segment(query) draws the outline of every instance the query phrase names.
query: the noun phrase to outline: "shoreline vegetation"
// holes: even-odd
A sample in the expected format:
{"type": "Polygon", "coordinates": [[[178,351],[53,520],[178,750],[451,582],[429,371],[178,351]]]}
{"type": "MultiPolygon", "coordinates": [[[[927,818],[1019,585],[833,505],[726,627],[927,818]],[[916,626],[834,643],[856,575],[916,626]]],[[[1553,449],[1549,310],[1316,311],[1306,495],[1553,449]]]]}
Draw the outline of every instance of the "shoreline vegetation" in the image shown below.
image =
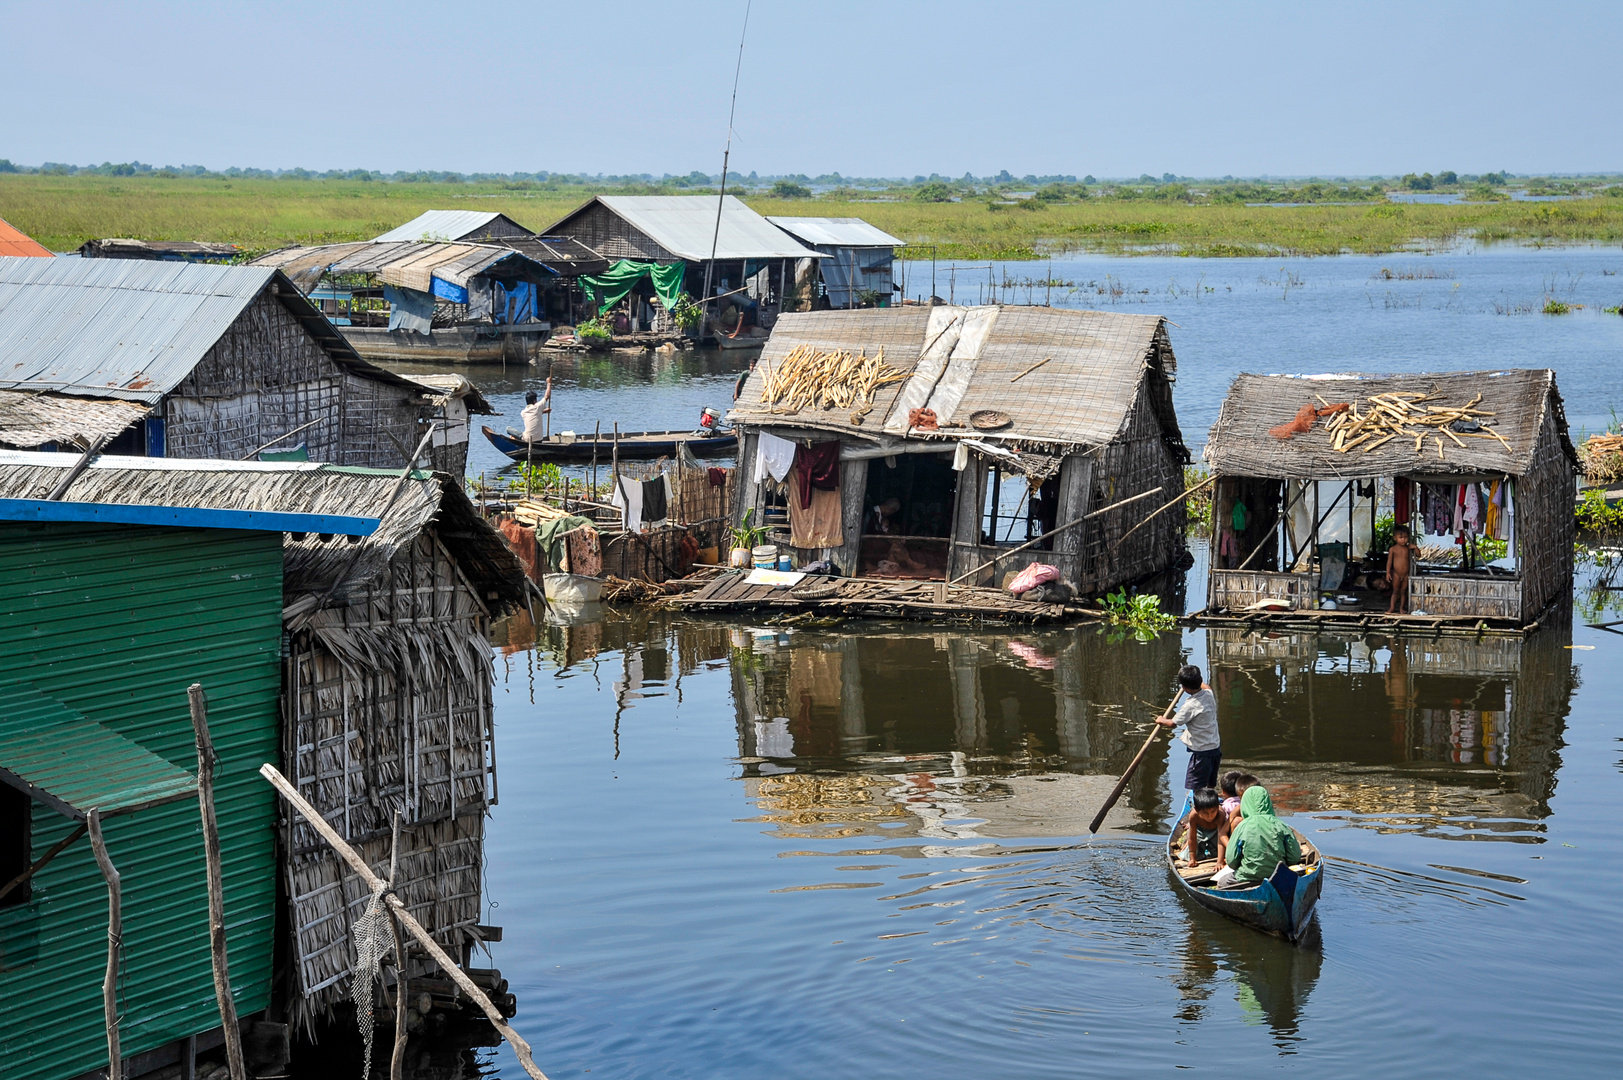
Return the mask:
{"type": "MultiPolygon", "coordinates": [[[[1465,241],[1554,245],[1623,243],[1623,177],[1512,178],[1501,173],[1475,177],[1444,173],[1364,180],[1198,180],[1171,176],[1100,182],[1088,177],[915,178],[911,181],[847,181],[839,177],[729,178],[729,190],[763,215],[860,217],[906,241],[900,258],[1036,260],[1070,253],[1220,257],[1374,254],[1443,248],[1465,241]]],[[[286,246],[369,239],[429,209],[458,208],[501,211],[529,228],[543,229],[595,194],[713,194],[719,177],[590,177],[345,173],[180,170],[137,165],[24,169],[0,159],[0,216],[55,251],[71,251],[88,239],[113,237],[234,242],[249,255],[286,246]]]]}

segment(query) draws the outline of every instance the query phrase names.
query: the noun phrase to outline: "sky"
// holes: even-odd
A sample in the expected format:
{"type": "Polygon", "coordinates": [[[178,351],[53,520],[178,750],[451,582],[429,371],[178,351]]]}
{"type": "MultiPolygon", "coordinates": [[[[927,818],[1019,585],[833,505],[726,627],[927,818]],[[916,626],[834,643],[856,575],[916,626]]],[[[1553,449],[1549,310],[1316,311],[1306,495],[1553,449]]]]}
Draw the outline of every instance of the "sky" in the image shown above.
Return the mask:
{"type": "MultiPolygon", "coordinates": [[[[855,176],[1028,175],[1347,176],[1429,171],[1537,173],[1623,171],[1622,9],[1613,3],[1152,3],[753,1],[743,55],[731,165],[739,173],[855,176]]],[[[6,48],[0,67],[0,156],[21,164],[122,162],[223,167],[686,174],[719,172],[746,0],[502,4],[294,2],[214,3],[0,0],[6,48]]]]}

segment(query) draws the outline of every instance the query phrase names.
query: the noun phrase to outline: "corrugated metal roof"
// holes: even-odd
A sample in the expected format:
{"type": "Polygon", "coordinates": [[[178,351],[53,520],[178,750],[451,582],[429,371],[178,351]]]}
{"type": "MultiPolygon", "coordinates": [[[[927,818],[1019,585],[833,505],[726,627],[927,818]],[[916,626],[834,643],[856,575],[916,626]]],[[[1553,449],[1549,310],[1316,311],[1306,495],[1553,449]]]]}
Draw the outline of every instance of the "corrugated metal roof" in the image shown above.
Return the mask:
{"type": "Polygon", "coordinates": [[[12,258],[0,258],[0,387],[66,390],[78,396],[111,397],[154,403],[183,380],[274,276],[271,268],[128,260],[12,258]]]}
{"type": "Polygon", "coordinates": [[[82,820],[92,808],[106,815],[137,810],[195,794],[196,778],[125,737],[67,707],[30,685],[13,686],[0,693],[0,778],[71,818],[82,820]]]}
{"type": "Polygon", "coordinates": [[[31,257],[52,257],[53,253],[16,228],[0,218],[0,256],[31,257]]]}
{"type": "Polygon", "coordinates": [[[597,201],[645,233],[670,252],[688,261],[710,260],[714,238],[716,259],[772,258],[782,257],[821,258],[819,253],[804,246],[730,194],[723,197],[720,230],[717,236],[717,198],[704,196],[597,196],[597,201]]]}
{"type": "Polygon", "coordinates": [[[475,234],[502,215],[498,212],[463,210],[430,210],[402,225],[374,238],[375,243],[406,241],[456,241],[475,234]]]}
{"type": "Polygon", "coordinates": [[[804,217],[770,216],[765,219],[806,244],[840,247],[900,247],[904,242],[860,218],[852,217],[804,217]]]}
{"type": "Polygon", "coordinates": [[[548,277],[556,272],[524,253],[505,246],[481,244],[427,243],[412,241],[365,242],[284,249],[255,259],[250,266],[279,268],[306,294],[316,286],[324,272],[347,274],[373,274],[386,283],[429,292],[433,277],[464,288],[474,278],[501,264],[508,270],[534,277],[548,277]]]}

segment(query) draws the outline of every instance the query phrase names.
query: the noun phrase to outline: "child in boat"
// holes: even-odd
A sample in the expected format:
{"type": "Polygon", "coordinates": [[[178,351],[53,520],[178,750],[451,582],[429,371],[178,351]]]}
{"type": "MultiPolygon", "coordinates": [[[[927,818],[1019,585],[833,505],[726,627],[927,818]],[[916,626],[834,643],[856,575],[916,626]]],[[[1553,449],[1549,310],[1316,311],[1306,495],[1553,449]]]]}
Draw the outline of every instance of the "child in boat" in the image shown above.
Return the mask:
{"type": "Polygon", "coordinates": [[[1195,790],[1192,795],[1193,808],[1187,822],[1184,846],[1188,865],[1221,859],[1229,836],[1228,820],[1222,811],[1220,795],[1215,788],[1206,787],[1195,790]]]}
{"type": "Polygon", "coordinates": [[[1230,830],[1241,821],[1240,805],[1243,792],[1249,787],[1258,785],[1261,781],[1251,774],[1236,770],[1232,770],[1224,774],[1219,783],[1220,792],[1224,797],[1222,803],[1222,810],[1229,823],[1230,830]]]}
{"type": "Polygon", "coordinates": [[[1302,849],[1293,830],[1276,816],[1267,789],[1258,784],[1246,789],[1241,798],[1242,820],[1232,832],[1223,862],[1211,883],[1214,888],[1223,889],[1253,884],[1268,879],[1281,861],[1291,866],[1302,862],[1302,849]]]}

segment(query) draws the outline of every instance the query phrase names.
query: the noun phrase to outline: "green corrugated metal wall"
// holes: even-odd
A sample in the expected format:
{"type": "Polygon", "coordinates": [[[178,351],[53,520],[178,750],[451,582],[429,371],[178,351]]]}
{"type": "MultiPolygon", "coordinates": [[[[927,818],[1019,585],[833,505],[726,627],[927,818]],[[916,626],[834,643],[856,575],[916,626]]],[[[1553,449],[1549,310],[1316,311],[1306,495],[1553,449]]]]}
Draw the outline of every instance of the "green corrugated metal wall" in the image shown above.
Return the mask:
{"type": "MultiPolygon", "coordinates": [[[[263,1009],[269,1004],[276,886],[274,792],[255,772],[262,763],[277,761],[283,540],[279,533],[122,526],[3,523],[0,537],[0,685],[29,684],[190,772],[197,767],[185,688],[198,681],[207,691],[211,732],[220,761],[215,790],[222,842],[230,969],[239,1014],[263,1009]]],[[[8,1079],[73,1077],[107,1064],[100,987],[106,956],[106,892],[87,840],[82,838],[40,873],[28,906],[0,908],[0,1074],[8,1079]]],[[[207,905],[200,822],[196,801],[183,801],[110,819],[105,830],[110,854],[122,875],[124,897],[123,1054],[134,1055],[218,1024],[207,938],[207,905]]],[[[35,802],[31,843],[35,859],[70,831],[74,823],[35,802]]]]}

